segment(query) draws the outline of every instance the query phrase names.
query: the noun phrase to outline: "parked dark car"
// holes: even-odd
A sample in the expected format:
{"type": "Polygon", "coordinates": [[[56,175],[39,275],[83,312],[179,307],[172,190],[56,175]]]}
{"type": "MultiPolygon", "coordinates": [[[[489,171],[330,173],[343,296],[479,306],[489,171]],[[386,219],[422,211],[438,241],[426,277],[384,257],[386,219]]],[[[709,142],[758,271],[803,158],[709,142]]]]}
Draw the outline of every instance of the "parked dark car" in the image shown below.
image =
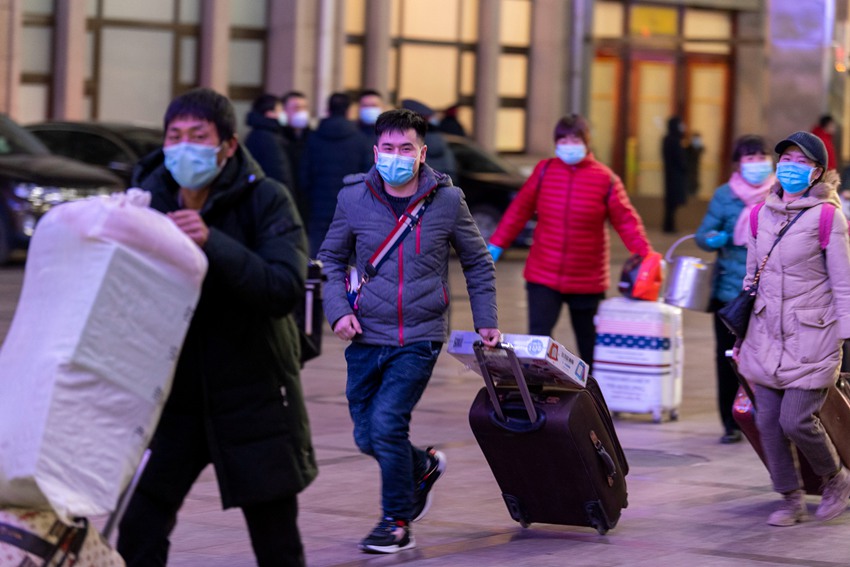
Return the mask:
{"type": "Polygon", "coordinates": [[[6,263],[13,251],[26,248],[38,220],[51,206],[99,194],[106,194],[121,190],[125,187],[120,178],[108,172],[81,162],[52,154],[39,140],[5,115],[0,114],[0,264],[6,263]]]}
{"type": "Polygon", "coordinates": [[[26,129],[34,134],[55,154],[64,156],[107,169],[124,180],[125,186],[129,184],[133,168],[139,159],[161,147],[163,136],[161,129],[131,124],[63,121],[55,121],[27,125],[26,129]]]}
{"type": "MultiPolygon", "coordinates": [[[[527,178],[517,167],[495,154],[486,150],[468,138],[453,135],[443,134],[454,154],[458,169],[456,184],[463,189],[469,207],[483,237],[488,240],[495,230],[503,214],[527,178]]],[[[533,227],[533,220],[516,241],[520,245],[528,245],[533,227]]]]}

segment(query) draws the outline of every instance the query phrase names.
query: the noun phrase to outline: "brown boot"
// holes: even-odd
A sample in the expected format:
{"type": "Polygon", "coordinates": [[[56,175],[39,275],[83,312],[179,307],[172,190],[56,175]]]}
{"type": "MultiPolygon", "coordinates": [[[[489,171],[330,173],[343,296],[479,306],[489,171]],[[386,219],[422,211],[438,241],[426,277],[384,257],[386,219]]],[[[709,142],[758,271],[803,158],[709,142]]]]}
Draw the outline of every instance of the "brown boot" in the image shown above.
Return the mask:
{"type": "Polygon", "coordinates": [[[803,521],[806,516],[806,506],[804,497],[804,493],[801,489],[783,494],[783,501],[778,509],[771,514],[766,522],[770,525],[784,527],[792,526],[803,521]]]}

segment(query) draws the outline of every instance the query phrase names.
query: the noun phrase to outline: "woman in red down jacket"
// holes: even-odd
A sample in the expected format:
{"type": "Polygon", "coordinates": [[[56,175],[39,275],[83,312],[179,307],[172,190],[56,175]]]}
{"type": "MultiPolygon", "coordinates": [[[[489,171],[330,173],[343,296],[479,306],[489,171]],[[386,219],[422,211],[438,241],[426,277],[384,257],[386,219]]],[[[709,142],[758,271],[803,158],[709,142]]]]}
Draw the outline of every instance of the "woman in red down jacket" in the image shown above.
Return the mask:
{"type": "Polygon", "coordinates": [[[559,120],[553,131],[557,157],[540,161],[507,210],[490,241],[489,249],[495,261],[514,240],[533,214],[537,213],[537,223],[524,272],[526,283],[529,317],[529,334],[550,336],[559,316],[562,303],[567,303],[581,358],[592,366],[595,337],[594,317],[609,285],[610,246],[606,220],[610,222],[632,254],[645,255],[652,251],[641,220],[628,198],[621,181],[608,167],[597,161],[589,151],[589,126],[581,116],[574,114],[559,120]]]}

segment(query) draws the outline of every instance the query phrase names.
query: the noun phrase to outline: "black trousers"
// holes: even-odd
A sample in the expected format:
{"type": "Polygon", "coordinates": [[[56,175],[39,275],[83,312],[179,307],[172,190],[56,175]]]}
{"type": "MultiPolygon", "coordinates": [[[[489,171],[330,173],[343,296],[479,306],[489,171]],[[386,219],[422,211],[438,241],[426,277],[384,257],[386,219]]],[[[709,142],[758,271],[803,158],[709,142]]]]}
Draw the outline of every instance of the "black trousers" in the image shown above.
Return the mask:
{"type": "MultiPolygon", "coordinates": [[[[176,524],[177,514],[196,479],[211,460],[201,417],[163,414],[160,425],[151,447],[151,457],[119,527],[118,551],[125,560],[128,567],[153,567],[166,565],[170,545],[169,537],[176,524]]],[[[293,495],[277,500],[242,506],[258,567],[302,567],[305,563],[303,549],[297,525],[297,496],[293,495]]],[[[249,461],[243,466],[252,466],[249,461]]]]}
{"type": "Polygon", "coordinates": [[[579,355],[590,367],[592,373],[593,355],[596,337],[594,318],[597,312],[600,301],[604,298],[604,293],[594,294],[563,294],[544,285],[529,282],[526,284],[528,308],[529,334],[551,336],[553,328],[557,323],[560,314],[561,308],[564,303],[568,305],[572,325],[579,351],[579,355]]]}
{"type": "Polygon", "coordinates": [[[732,409],[739,385],[738,378],[725,353],[733,348],[736,338],[728,329],[717,315],[716,311],[723,306],[723,302],[713,299],[710,306],[713,314],[715,341],[715,356],[717,387],[717,398],[718,408],[722,424],[727,433],[740,429],[734,420],[732,409]]]}

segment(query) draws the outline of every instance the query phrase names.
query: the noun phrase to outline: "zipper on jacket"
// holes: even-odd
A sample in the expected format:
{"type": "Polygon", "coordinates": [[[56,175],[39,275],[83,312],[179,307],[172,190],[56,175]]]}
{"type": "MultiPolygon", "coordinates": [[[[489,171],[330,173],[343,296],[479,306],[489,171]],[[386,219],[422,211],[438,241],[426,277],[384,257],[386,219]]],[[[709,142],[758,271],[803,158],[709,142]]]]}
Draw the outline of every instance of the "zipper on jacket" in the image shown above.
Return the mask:
{"type": "Polygon", "coordinates": [[[403,243],[398,245],[398,254],[399,280],[397,302],[398,324],[398,334],[400,346],[404,346],[403,319],[402,301],[403,281],[403,243]]]}
{"type": "Polygon", "coordinates": [[[421,253],[421,218],[420,220],[416,226],[416,246],[415,250],[417,255],[421,253]]]}

